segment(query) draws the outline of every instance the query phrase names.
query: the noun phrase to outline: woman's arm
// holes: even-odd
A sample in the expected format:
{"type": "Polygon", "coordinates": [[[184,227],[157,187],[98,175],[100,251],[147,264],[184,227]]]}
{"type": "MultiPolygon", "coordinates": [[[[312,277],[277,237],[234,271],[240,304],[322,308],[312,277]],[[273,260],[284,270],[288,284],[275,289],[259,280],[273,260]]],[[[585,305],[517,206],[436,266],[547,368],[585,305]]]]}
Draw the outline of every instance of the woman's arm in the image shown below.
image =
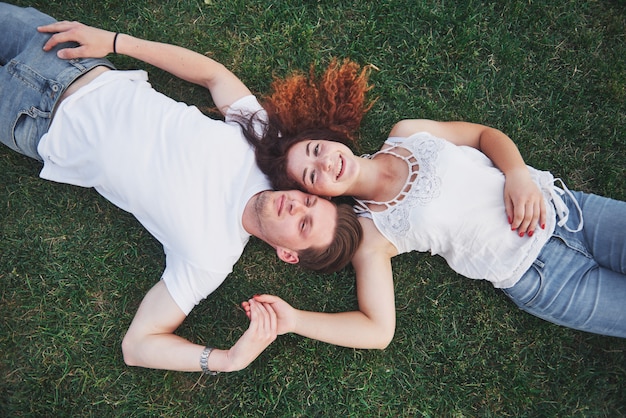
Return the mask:
{"type": "Polygon", "coordinates": [[[512,230],[516,230],[522,236],[527,233],[531,237],[537,225],[545,227],[546,210],[543,196],[537,185],[533,182],[527,167],[515,143],[504,133],[494,128],[478,124],[463,122],[441,122],[429,120],[414,119],[400,121],[393,128],[389,136],[406,137],[423,130],[460,146],[471,146],[483,152],[505,175],[505,180],[504,198],[506,211],[512,230]]]}
{"type": "Polygon", "coordinates": [[[69,48],[65,48],[58,51],[58,57],[65,59],[93,57],[103,57],[113,52],[115,46],[116,53],[130,56],[162,69],[184,80],[206,87],[210,92],[217,107],[224,113],[229,106],[240,98],[251,94],[248,88],[232,73],[221,64],[205,56],[181,47],[167,44],[140,39],[126,34],[116,34],[112,32],[92,27],[76,22],[63,21],[40,27],[39,32],[54,33],[44,46],[44,50],[49,51],[57,45],[66,42],[76,42],[80,46],[69,48]]]}
{"type": "Polygon", "coordinates": [[[361,218],[364,229],[364,240],[352,261],[356,272],[357,295],[359,310],[350,312],[328,313],[305,311],[295,309],[276,296],[266,295],[255,296],[249,305],[243,304],[247,311],[253,301],[267,303],[273,307],[278,319],[278,333],[294,332],[302,336],[341,346],[368,349],[373,348],[384,349],[391,341],[395,331],[395,304],[391,257],[396,254],[395,247],[380,234],[371,220],[361,218]]]}

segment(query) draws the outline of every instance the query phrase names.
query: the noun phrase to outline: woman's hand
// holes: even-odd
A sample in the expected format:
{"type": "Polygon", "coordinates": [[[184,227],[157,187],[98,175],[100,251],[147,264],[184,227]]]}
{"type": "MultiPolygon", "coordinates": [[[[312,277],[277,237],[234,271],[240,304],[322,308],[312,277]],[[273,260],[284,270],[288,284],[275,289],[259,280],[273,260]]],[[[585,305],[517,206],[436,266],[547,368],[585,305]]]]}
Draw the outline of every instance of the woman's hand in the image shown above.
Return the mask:
{"type": "Polygon", "coordinates": [[[526,234],[531,237],[538,225],[545,229],[546,215],[545,201],[541,192],[530,176],[528,169],[525,167],[520,169],[509,172],[506,176],[504,191],[504,198],[506,211],[510,225],[512,230],[516,231],[521,238],[526,234]]]}
{"type": "Polygon", "coordinates": [[[43,47],[44,51],[49,51],[56,46],[62,43],[69,42],[76,42],[80,46],[69,48],[64,48],[58,51],[57,56],[63,59],[86,58],[99,58],[104,57],[114,51],[114,45],[115,33],[101,29],[88,26],[78,22],[61,21],[48,25],[38,27],[38,32],[49,33],[54,33],[43,47]]]}

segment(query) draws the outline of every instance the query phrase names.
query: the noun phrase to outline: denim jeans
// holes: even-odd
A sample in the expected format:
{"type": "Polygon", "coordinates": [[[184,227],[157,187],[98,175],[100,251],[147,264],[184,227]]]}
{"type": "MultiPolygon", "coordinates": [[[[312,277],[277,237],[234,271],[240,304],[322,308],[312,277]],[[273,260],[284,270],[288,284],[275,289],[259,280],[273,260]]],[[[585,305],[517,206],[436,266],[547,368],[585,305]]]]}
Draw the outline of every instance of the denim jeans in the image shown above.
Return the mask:
{"type": "MultiPolygon", "coordinates": [[[[521,309],[553,323],[584,331],[611,336],[626,337],[626,202],[620,201],[580,192],[572,192],[582,211],[584,226],[580,232],[571,232],[563,227],[558,227],[543,249],[533,265],[513,287],[503,290],[521,309]]],[[[570,210],[569,225],[577,225],[579,214],[571,198],[565,195],[564,199],[570,210]]]]}
{"type": "Polygon", "coordinates": [[[83,59],[63,60],[56,57],[56,51],[62,48],[76,45],[67,43],[59,45],[49,52],[44,52],[42,47],[51,35],[37,32],[37,26],[53,23],[55,19],[32,8],[22,8],[4,3],[0,3],[0,26],[2,34],[0,41],[0,141],[15,151],[36,159],[41,160],[37,152],[37,146],[41,138],[47,131],[51,122],[54,108],[59,99],[68,86],[79,77],[99,65],[115,68],[107,59],[83,59]]]}

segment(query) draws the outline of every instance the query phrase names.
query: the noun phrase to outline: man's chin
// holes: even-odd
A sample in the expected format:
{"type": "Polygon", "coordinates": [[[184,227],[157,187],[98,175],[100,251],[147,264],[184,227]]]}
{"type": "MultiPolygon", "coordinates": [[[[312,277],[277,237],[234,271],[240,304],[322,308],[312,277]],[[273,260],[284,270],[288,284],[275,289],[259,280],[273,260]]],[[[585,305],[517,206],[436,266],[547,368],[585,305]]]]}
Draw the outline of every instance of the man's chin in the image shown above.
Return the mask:
{"type": "Polygon", "coordinates": [[[265,208],[270,198],[271,194],[269,190],[268,190],[260,192],[256,197],[255,202],[254,208],[255,206],[255,211],[257,214],[261,214],[265,212],[265,208]]]}
{"type": "Polygon", "coordinates": [[[270,203],[272,194],[270,190],[261,192],[257,195],[254,204],[255,214],[258,226],[262,235],[265,236],[265,224],[269,218],[268,214],[270,213],[268,207],[270,203]]]}

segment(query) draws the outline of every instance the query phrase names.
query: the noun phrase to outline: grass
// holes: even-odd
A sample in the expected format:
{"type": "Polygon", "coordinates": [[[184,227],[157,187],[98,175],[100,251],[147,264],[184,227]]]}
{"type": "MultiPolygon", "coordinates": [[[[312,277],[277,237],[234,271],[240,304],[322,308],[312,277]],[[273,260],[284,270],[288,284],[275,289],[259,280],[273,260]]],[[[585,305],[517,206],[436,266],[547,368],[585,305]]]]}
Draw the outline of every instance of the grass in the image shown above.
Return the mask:
{"type": "MultiPolygon", "coordinates": [[[[394,342],[384,351],[354,350],[332,346],[291,335],[281,337],[245,371],[213,377],[126,367],[121,359],[120,342],[144,294],[158,280],[165,261],[160,246],[132,217],[112,206],[93,191],[38,180],[39,164],[1,148],[0,161],[0,415],[11,417],[112,416],[274,416],[278,417],[319,416],[445,416],[614,417],[626,415],[626,341],[562,328],[524,314],[487,283],[467,280],[453,273],[442,260],[423,254],[408,254],[394,258],[398,322],[394,342]]],[[[364,152],[377,150],[393,123],[402,118],[462,119],[496,126],[514,138],[530,165],[551,171],[573,188],[626,200],[626,38],[625,1],[428,1],[422,0],[362,1],[132,1],[106,0],[98,1],[13,1],[32,5],[60,19],[75,20],[151,39],[179,44],[211,56],[226,64],[257,93],[266,92],[272,77],[307,68],[312,61],[323,67],[334,55],[377,66],[372,76],[378,101],[364,122],[362,134],[364,152]]],[[[228,280],[190,315],[178,332],[195,341],[208,341],[219,347],[230,347],[248,325],[239,303],[255,293],[272,291],[301,308],[336,311],[356,308],[352,271],[320,276],[281,264],[263,243],[253,239],[228,280]]],[[[212,105],[205,91],[126,57],[111,57],[120,68],[148,68],[154,87],[175,98],[203,107],[212,105]]]]}

